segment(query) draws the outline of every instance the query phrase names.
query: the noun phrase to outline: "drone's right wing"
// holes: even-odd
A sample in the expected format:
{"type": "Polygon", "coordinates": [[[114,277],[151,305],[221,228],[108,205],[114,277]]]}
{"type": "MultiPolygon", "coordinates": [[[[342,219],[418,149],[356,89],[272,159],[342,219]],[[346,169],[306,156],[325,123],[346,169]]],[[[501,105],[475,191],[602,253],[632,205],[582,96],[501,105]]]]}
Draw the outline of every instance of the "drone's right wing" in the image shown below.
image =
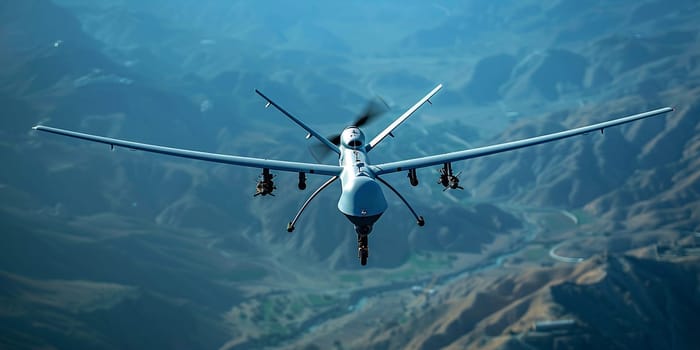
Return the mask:
{"type": "Polygon", "coordinates": [[[283,171],[327,175],[334,176],[340,174],[342,168],[339,166],[305,163],[244,157],[203,152],[141,143],[105,137],[82,133],[39,125],[32,129],[75,138],[106,144],[112,147],[117,146],[137,150],[163,154],[173,156],[234,165],[283,171]]]}
{"type": "Polygon", "coordinates": [[[394,162],[375,165],[372,168],[375,174],[379,175],[406,170],[420,168],[462,160],[470,159],[513,150],[562,139],[595,131],[602,131],[606,128],[627,123],[646,118],[673,111],[673,108],[666,107],[609,121],[559,132],[526,139],[471,149],[437,155],[394,162]]]}

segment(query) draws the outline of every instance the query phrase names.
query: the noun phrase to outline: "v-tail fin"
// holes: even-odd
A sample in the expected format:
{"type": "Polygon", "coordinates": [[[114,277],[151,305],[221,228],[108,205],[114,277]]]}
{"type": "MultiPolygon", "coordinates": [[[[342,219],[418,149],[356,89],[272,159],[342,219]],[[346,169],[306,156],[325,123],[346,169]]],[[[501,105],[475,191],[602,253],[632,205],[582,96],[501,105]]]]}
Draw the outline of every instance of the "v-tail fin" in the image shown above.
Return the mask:
{"type": "Polygon", "coordinates": [[[315,137],[334,152],[340,155],[340,151],[338,147],[332,143],[325,137],[320,134],[297,118],[292,115],[261,92],[255,88],[255,92],[267,101],[266,108],[271,105],[277,109],[305,130],[311,135],[315,137]]]}
{"type": "Polygon", "coordinates": [[[440,84],[410,108],[399,117],[385,129],[372,139],[367,146],[367,151],[371,150],[385,138],[392,133],[392,131],[402,123],[424,104],[427,102],[430,103],[429,99],[434,95],[442,88],[442,84],[440,84]]]}

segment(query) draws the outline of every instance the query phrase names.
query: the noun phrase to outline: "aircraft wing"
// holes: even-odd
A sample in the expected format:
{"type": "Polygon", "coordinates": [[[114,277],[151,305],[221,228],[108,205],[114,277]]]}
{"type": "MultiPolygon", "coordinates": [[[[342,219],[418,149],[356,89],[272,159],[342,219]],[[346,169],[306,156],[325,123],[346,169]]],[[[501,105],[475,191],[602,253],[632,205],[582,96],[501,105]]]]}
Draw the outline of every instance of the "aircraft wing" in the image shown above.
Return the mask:
{"type": "Polygon", "coordinates": [[[513,150],[549,142],[587,133],[594,131],[602,131],[606,128],[627,123],[673,111],[673,108],[667,107],[646,112],[591,125],[531,138],[488,146],[442,154],[400,161],[380,164],[372,166],[374,173],[378,175],[412,169],[425,167],[457,161],[481,157],[489,155],[513,150]]]}
{"type": "Polygon", "coordinates": [[[145,151],[179,157],[201,160],[211,162],[235,165],[258,168],[266,168],[274,170],[293,172],[301,172],[313,174],[329,175],[334,176],[340,174],[342,167],[338,166],[274,160],[218,154],[146,144],[76,132],[62,129],[38,125],[32,129],[75,138],[106,144],[112,147],[118,146],[130,149],[145,151]]]}

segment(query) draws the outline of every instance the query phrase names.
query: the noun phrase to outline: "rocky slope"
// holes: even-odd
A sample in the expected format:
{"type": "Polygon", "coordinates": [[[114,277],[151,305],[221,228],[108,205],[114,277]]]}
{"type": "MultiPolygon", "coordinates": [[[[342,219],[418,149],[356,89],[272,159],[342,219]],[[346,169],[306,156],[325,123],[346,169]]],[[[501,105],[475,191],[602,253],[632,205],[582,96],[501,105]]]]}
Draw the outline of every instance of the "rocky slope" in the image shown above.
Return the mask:
{"type": "Polygon", "coordinates": [[[353,348],[396,348],[419,349],[450,348],[551,349],[572,348],[649,349],[669,348],[692,349],[695,345],[693,330],[694,313],[700,308],[698,293],[700,273],[700,260],[693,258],[669,262],[633,257],[598,256],[575,268],[565,267],[532,270],[523,274],[517,271],[503,270],[497,277],[473,276],[439,292],[434,296],[428,309],[412,317],[402,324],[381,329],[376,336],[360,339],[345,345],[353,348]],[[574,325],[555,331],[539,331],[532,328],[535,322],[547,320],[575,320],[574,325]]]}
{"type": "MultiPolygon", "coordinates": [[[[211,1],[204,5],[192,2],[33,0],[0,4],[0,103],[3,107],[0,149],[0,209],[3,246],[0,250],[4,334],[0,343],[15,347],[162,347],[209,348],[225,344],[309,345],[316,342],[311,335],[294,338],[288,330],[322,321],[318,315],[336,315],[316,297],[299,297],[308,311],[276,323],[269,321],[270,300],[280,294],[371,288],[377,279],[425,279],[424,273],[447,273],[461,259],[473,262],[507,253],[529,237],[533,223],[522,223],[522,209],[567,208],[594,222],[588,229],[606,234],[586,242],[611,253],[574,267],[544,267],[512,261],[506,268],[469,275],[442,291],[422,312],[408,318],[397,317],[350,342],[337,333],[347,346],[430,348],[438,347],[549,348],[639,344],[683,348],[689,345],[688,310],[697,310],[697,277],[696,259],[663,262],[617,255],[700,229],[700,140],[698,19],[700,6],[693,1],[622,1],[580,4],[569,1],[444,2],[426,7],[423,2],[366,6],[348,4],[339,12],[326,2],[313,2],[304,7],[280,2],[262,11],[250,2],[211,1]],[[258,157],[311,161],[302,132],[263,105],[251,90],[258,87],[325,133],[333,133],[356,114],[370,95],[382,94],[397,114],[438,81],[446,83],[443,91],[372,156],[375,163],[533,136],[667,105],[677,108],[668,116],[556,143],[458,164],[466,192],[443,194],[434,183],[435,171],[420,170],[421,186],[410,189],[403,174],[388,178],[426,218],[428,226],[418,229],[398,199],[387,193],[391,207],[374,230],[370,270],[358,271],[352,228],[334,208],[339,189],[328,189],[305,213],[294,236],[285,235],[284,226],[308,193],[295,190],[295,174],[279,174],[277,198],[250,201],[257,171],[178,160],[86,144],[28,131],[37,123],[152,143],[258,157]],[[579,327],[575,333],[549,337],[519,336],[538,319],[574,317],[579,327]],[[251,342],[247,333],[268,335],[273,343],[251,342]],[[581,305],[611,305],[625,317],[615,317],[611,310],[581,305]],[[262,313],[249,319],[242,311],[251,309],[262,313]]],[[[535,244],[554,244],[577,235],[579,228],[535,238],[535,244]]],[[[356,301],[347,296],[333,297],[338,303],[356,301]]],[[[311,178],[309,188],[320,185],[323,179],[311,178]]]]}

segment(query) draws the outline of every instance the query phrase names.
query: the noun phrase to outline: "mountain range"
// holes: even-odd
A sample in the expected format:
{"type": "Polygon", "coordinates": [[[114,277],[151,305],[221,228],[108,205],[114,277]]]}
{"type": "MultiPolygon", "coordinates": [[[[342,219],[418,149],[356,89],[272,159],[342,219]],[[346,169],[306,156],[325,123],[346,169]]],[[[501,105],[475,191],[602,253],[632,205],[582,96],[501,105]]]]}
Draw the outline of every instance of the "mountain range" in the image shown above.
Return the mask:
{"type": "MultiPolygon", "coordinates": [[[[137,1],[31,0],[0,4],[0,100],[2,105],[0,195],[2,245],[0,257],[1,345],[10,348],[419,348],[694,348],[692,321],[700,306],[696,242],[700,224],[700,87],[699,5],[692,1],[467,1],[356,3],[270,1],[261,7],[253,1],[137,1]],[[324,133],[333,134],[354,118],[372,96],[381,95],[392,108],[384,119],[366,128],[369,135],[377,132],[440,81],[446,88],[370,155],[376,163],[515,140],[666,106],[676,109],[669,115],[560,142],[454,164],[466,190],[442,192],[436,183],[437,171],[419,170],[420,186],[412,188],[402,174],[386,177],[426,219],[426,227],[417,227],[399,199],[386,192],[390,207],[370,237],[371,255],[369,268],[358,267],[353,227],[334,209],[340,189],[331,186],[311,204],[291,236],[283,229],[309,193],[296,190],[296,174],[278,174],[276,198],[252,198],[258,171],[170,158],[35,134],[30,126],[40,124],[155,144],[246,156],[314,162],[304,132],[268,108],[252,89],[258,89],[324,133]],[[532,332],[536,321],[574,320],[576,327],[553,332],[532,332]],[[584,257],[575,263],[553,259],[558,254],[584,257]]],[[[326,179],[309,177],[309,189],[326,179]]]]}

